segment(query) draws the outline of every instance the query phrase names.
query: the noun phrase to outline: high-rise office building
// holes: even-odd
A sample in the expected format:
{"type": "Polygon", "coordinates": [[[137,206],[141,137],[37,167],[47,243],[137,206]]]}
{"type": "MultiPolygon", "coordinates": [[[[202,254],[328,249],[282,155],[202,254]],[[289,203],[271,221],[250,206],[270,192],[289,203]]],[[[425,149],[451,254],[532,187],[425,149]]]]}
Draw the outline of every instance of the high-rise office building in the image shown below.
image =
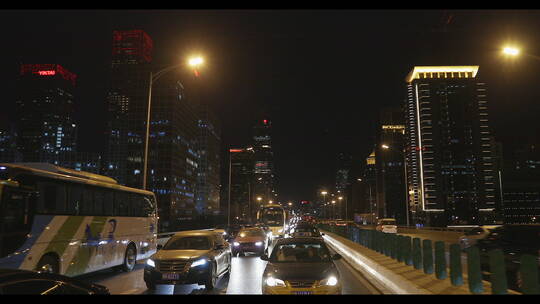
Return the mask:
{"type": "Polygon", "coordinates": [[[271,122],[265,118],[257,122],[253,129],[253,148],[255,153],[254,158],[254,166],[253,170],[254,174],[254,183],[253,192],[255,197],[259,197],[263,198],[258,202],[267,204],[271,201],[275,201],[276,195],[274,188],[274,171],[273,154],[271,136],[271,122]]]}
{"type": "Polygon", "coordinates": [[[19,79],[17,80],[16,112],[17,146],[24,162],[50,162],[59,154],[65,152],[71,152],[76,150],[76,144],[77,126],[74,119],[74,93],[77,76],[58,64],[21,64],[19,79]]]}
{"type": "Polygon", "coordinates": [[[377,196],[378,216],[381,218],[395,218],[399,225],[404,225],[407,223],[407,208],[406,204],[404,164],[404,137],[405,129],[403,113],[401,107],[389,107],[381,110],[377,139],[378,144],[376,147],[376,164],[377,196]]]}
{"type": "Polygon", "coordinates": [[[7,119],[2,119],[0,122],[0,162],[4,162],[8,163],[13,162],[23,162],[22,155],[17,149],[16,133],[14,128],[7,119]]]}
{"type": "Polygon", "coordinates": [[[113,31],[112,42],[112,58],[109,90],[106,98],[108,113],[106,133],[108,137],[107,150],[104,160],[104,174],[117,180],[121,184],[141,188],[143,183],[142,178],[147,114],[148,94],[151,66],[153,43],[150,37],[143,30],[120,30],[113,31]]]}
{"type": "Polygon", "coordinates": [[[493,223],[499,201],[493,161],[493,148],[490,143],[491,135],[488,112],[487,87],[477,76],[479,66],[424,66],[414,68],[406,78],[405,128],[406,146],[407,190],[413,223],[423,224],[427,226],[463,225],[493,223]]]}
{"type": "Polygon", "coordinates": [[[196,209],[197,175],[199,171],[199,155],[197,147],[198,119],[195,107],[188,97],[185,88],[174,73],[170,73],[163,76],[154,83],[152,93],[152,105],[149,141],[148,170],[148,190],[155,192],[158,205],[158,210],[160,218],[160,231],[170,231],[182,227],[197,218],[199,214],[196,209]]]}
{"type": "Polygon", "coordinates": [[[197,209],[199,213],[216,215],[220,213],[220,167],[221,161],[220,157],[221,147],[221,130],[219,120],[211,110],[208,105],[198,105],[199,120],[198,123],[198,152],[200,156],[197,178],[197,209]]]}
{"type": "Polygon", "coordinates": [[[255,215],[257,210],[257,205],[263,198],[254,193],[254,187],[256,184],[254,181],[254,172],[255,152],[253,147],[243,149],[230,149],[229,152],[230,162],[229,199],[230,199],[229,203],[231,223],[238,222],[246,223],[255,220],[255,215]]]}

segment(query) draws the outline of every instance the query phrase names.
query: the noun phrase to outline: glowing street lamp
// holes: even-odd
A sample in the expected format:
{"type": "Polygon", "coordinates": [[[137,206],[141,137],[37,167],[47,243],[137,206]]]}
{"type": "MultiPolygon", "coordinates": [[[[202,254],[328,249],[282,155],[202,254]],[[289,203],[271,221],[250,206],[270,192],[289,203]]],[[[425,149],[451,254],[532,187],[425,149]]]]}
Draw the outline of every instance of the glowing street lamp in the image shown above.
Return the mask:
{"type": "Polygon", "coordinates": [[[511,56],[518,56],[520,54],[520,50],[518,48],[510,46],[507,46],[503,48],[503,54],[511,56]]]}

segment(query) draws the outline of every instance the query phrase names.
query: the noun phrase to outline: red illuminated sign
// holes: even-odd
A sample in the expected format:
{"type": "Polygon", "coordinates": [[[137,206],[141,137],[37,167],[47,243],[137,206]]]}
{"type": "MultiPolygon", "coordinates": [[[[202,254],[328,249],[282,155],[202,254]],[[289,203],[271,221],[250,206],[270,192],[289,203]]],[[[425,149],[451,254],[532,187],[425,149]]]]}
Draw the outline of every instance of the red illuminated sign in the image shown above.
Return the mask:
{"type": "Polygon", "coordinates": [[[243,150],[241,149],[230,149],[229,151],[232,153],[239,152],[243,152],[243,150]]]}
{"type": "Polygon", "coordinates": [[[58,74],[63,78],[68,81],[69,81],[75,86],[77,75],[67,70],[58,64],[21,64],[20,75],[32,74],[36,74],[42,76],[54,76],[58,74]]]}
{"type": "Polygon", "coordinates": [[[265,125],[267,124],[267,120],[266,119],[264,120],[263,121],[265,125]]]}

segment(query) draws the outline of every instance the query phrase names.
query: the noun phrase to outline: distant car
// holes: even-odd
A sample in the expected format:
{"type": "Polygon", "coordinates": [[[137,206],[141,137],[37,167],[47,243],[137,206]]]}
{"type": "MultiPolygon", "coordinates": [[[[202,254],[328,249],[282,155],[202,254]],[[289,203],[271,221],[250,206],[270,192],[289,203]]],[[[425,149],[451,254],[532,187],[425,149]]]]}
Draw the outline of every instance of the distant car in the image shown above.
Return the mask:
{"type": "Polygon", "coordinates": [[[83,282],[77,279],[58,274],[48,273],[43,273],[31,271],[14,269],[0,269],[0,295],[106,295],[110,294],[108,288],[101,285],[83,282]]]}
{"type": "Polygon", "coordinates": [[[478,240],[476,245],[480,249],[481,267],[484,273],[490,273],[489,260],[489,252],[494,249],[498,249],[502,250],[505,257],[506,270],[507,274],[507,279],[509,288],[520,291],[523,282],[519,271],[521,263],[521,259],[522,255],[527,254],[537,257],[538,263],[538,275],[540,280],[540,245],[540,225],[530,224],[532,225],[504,225],[494,229],[484,238],[478,240]]]}
{"type": "Polygon", "coordinates": [[[144,280],[149,289],[155,289],[157,284],[166,284],[170,285],[181,284],[194,284],[205,285],[207,290],[213,289],[219,277],[228,272],[230,272],[232,256],[230,246],[224,239],[222,235],[211,230],[206,230],[202,231],[190,231],[180,232],[171,237],[163,247],[147,261],[144,271],[144,280]]]}
{"type": "Polygon", "coordinates": [[[321,237],[321,233],[320,232],[315,226],[305,222],[300,222],[295,228],[291,229],[289,233],[289,237],[321,237]]]}
{"type": "Polygon", "coordinates": [[[268,234],[261,228],[253,227],[255,228],[245,228],[240,230],[233,242],[232,252],[232,256],[243,255],[248,252],[257,254],[262,255],[267,251],[268,245],[268,234]]]}
{"type": "Polygon", "coordinates": [[[386,233],[397,233],[397,224],[395,219],[391,218],[385,218],[379,220],[376,227],[376,230],[379,231],[386,233]]]}
{"type": "Polygon", "coordinates": [[[462,250],[464,250],[476,244],[479,239],[483,239],[484,238],[494,229],[501,226],[481,226],[473,228],[469,231],[465,232],[464,235],[459,238],[459,243],[462,250]]]}
{"type": "Polygon", "coordinates": [[[338,220],[335,221],[335,225],[338,226],[347,226],[348,224],[348,222],[347,221],[338,219],[338,220]]]}
{"type": "Polygon", "coordinates": [[[320,294],[341,294],[342,286],[339,272],[333,261],[341,258],[340,254],[331,255],[323,240],[319,238],[284,238],[277,241],[273,249],[270,257],[265,255],[260,258],[268,262],[262,276],[262,290],[263,294],[295,294],[299,295],[320,294]]]}

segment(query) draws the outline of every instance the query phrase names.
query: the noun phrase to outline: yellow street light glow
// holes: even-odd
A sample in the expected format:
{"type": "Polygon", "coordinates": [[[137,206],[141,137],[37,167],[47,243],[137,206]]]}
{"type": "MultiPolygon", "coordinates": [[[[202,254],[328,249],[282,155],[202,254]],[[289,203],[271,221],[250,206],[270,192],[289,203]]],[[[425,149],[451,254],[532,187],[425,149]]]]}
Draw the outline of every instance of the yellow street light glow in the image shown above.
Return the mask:
{"type": "Polygon", "coordinates": [[[342,200],[344,198],[341,196],[337,198],[340,200],[342,200]]]}
{"type": "Polygon", "coordinates": [[[381,146],[383,149],[389,149],[390,147],[388,145],[384,144],[381,146]]]}
{"type": "Polygon", "coordinates": [[[328,193],[326,191],[322,191],[321,193],[322,195],[326,195],[328,193]]]}
{"type": "Polygon", "coordinates": [[[262,197],[257,197],[257,200],[260,201],[262,200],[262,197]]]}
{"type": "Polygon", "coordinates": [[[515,56],[519,55],[520,51],[518,48],[514,47],[513,47],[508,46],[503,49],[503,53],[507,55],[514,56],[515,56]]]}
{"type": "Polygon", "coordinates": [[[199,66],[204,63],[204,61],[202,57],[198,56],[197,57],[193,57],[188,60],[188,64],[192,67],[196,67],[199,66]]]}

